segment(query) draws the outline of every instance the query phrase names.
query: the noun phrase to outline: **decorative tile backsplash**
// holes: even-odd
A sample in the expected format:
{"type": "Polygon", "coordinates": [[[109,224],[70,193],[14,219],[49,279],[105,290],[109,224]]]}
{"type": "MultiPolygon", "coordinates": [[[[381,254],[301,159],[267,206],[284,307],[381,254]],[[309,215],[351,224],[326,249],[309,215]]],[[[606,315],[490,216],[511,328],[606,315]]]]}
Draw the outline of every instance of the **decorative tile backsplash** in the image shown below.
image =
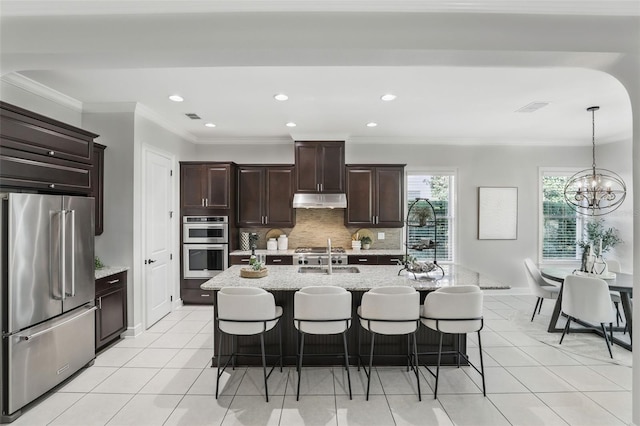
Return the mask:
{"type": "MultiPolygon", "coordinates": [[[[329,237],[334,247],[340,246],[349,249],[351,248],[351,235],[356,233],[360,228],[344,226],[344,209],[296,209],[296,226],[292,228],[280,228],[288,237],[288,245],[290,249],[303,246],[325,246],[329,237]]],[[[374,237],[371,245],[371,249],[402,249],[402,228],[369,228],[373,233],[374,237]],[[377,236],[382,231],[385,235],[385,240],[378,240],[377,236]]],[[[265,237],[270,228],[241,228],[240,232],[255,232],[259,234],[258,248],[266,249],[266,241],[265,237]]]]}

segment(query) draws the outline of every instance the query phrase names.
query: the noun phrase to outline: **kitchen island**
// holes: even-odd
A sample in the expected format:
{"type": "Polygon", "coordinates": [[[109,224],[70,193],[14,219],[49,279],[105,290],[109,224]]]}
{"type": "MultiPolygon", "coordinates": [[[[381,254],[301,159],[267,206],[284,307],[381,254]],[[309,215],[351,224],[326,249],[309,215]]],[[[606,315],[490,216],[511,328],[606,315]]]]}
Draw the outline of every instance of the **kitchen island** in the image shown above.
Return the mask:
{"type": "MultiPolygon", "coordinates": [[[[358,326],[356,312],[363,294],[370,289],[385,286],[411,286],[420,292],[421,304],[429,292],[442,287],[458,285],[477,285],[483,289],[503,289],[510,288],[487,276],[458,265],[443,265],[444,275],[438,271],[428,274],[419,274],[416,280],[412,274],[405,271],[398,275],[401,266],[369,266],[357,265],[358,273],[348,273],[343,271],[344,266],[334,266],[332,275],[326,272],[327,267],[323,266],[324,272],[299,273],[300,266],[270,266],[267,277],[252,279],[239,277],[242,266],[236,265],[224,271],[201,285],[202,290],[210,290],[214,292],[214,307],[217,291],[224,287],[259,287],[273,293],[277,305],[282,306],[283,314],[281,319],[284,359],[286,365],[295,365],[296,353],[296,330],[293,324],[293,301],[295,291],[307,286],[330,285],[342,287],[351,291],[354,321],[348,335],[349,352],[352,363],[356,363],[358,326]]],[[[378,365],[406,365],[406,351],[407,345],[405,336],[376,336],[376,356],[373,362],[378,365]]],[[[309,353],[340,353],[342,344],[340,336],[308,336],[304,341],[309,353]]],[[[422,326],[418,332],[418,352],[437,352],[438,334],[422,326]]],[[[259,353],[259,337],[253,336],[238,340],[238,352],[259,353]]],[[[277,332],[270,332],[264,337],[271,353],[277,353],[278,343],[277,332]]],[[[445,335],[443,342],[443,351],[456,350],[458,344],[457,339],[450,335],[445,335]]],[[[340,364],[340,359],[322,358],[309,358],[308,364],[340,364]]],[[[223,334],[222,353],[229,354],[231,347],[231,338],[223,334]]],[[[240,364],[257,364],[261,362],[259,358],[237,357],[240,364]]],[[[361,337],[362,351],[366,354],[370,336],[363,331],[361,337]]],[[[420,361],[435,365],[435,355],[422,356],[420,361]]],[[[443,356],[443,364],[455,363],[453,356],[443,356]]],[[[214,348],[218,347],[220,336],[214,329],[214,348]]],[[[466,352],[466,338],[461,338],[460,343],[461,352],[466,352]]],[[[214,353],[213,366],[218,361],[214,353]]]]}

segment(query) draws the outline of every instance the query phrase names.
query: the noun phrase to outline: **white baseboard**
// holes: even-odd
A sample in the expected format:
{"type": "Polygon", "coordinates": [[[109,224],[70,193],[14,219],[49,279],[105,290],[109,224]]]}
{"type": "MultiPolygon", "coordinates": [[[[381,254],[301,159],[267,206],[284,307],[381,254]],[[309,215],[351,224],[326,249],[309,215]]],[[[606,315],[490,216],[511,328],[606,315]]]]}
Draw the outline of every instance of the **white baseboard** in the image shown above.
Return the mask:
{"type": "Polygon", "coordinates": [[[172,302],[172,310],[175,310],[180,308],[184,305],[182,299],[180,298],[178,298],[172,302]]]}
{"type": "Polygon", "coordinates": [[[143,328],[141,323],[138,324],[132,327],[128,327],[126,331],[120,335],[122,336],[120,337],[127,338],[133,338],[143,333],[143,328]]]}

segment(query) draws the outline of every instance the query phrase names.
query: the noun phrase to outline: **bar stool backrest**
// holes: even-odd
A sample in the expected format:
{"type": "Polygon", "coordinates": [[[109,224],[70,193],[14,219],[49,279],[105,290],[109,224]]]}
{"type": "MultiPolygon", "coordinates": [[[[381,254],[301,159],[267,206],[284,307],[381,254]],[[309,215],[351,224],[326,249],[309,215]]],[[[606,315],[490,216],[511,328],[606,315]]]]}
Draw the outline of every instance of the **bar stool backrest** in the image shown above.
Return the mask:
{"type": "Polygon", "coordinates": [[[483,324],[481,319],[461,321],[460,319],[473,318],[482,318],[483,314],[483,292],[478,286],[472,285],[444,287],[428,294],[424,302],[423,316],[436,319],[422,319],[422,323],[433,330],[438,330],[446,333],[461,334],[475,332],[481,329],[483,324]]]}
{"type": "Polygon", "coordinates": [[[294,294],[294,326],[302,332],[312,334],[336,334],[341,333],[349,328],[352,309],[352,294],[343,288],[334,286],[309,286],[301,289],[294,294]],[[316,320],[314,321],[297,321],[299,320],[316,320]],[[346,320],[344,321],[330,321],[332,320],[346,320]]]}
{"type": "Polygon", "coordinates": [[[417,328],[420,312],[420,300],[419,293],[412,287],[401,286],[378,287],[370,290],[363,295],[361,303],[361,317],[372,319],[372,320],[361,319],[361,325],[366,329],[379,334],[387,334],[392,335],[413,333],[417,328]],[[393,320],[391,321],[372,321],[373,319],[384,320],[393,320]],[[405,320],[407,321],[401,322],[397,320],[405,320]]]}
{"type": "Polygon", "coordinates": [[[217,315],[220,320],[218,325],[222,331],[229,334],[244,335],[248,335],[257,334],[272,329],[276,324],[278,320],[272,320],[276,317],[276,308],[274,296],[270,293],[260,288],[236,287],[224,287],[218,292],[217,301],[217,315]],[[224,320],[247,321],[256,321],[254,322],[242,322],[226,321],[224,320]]]}

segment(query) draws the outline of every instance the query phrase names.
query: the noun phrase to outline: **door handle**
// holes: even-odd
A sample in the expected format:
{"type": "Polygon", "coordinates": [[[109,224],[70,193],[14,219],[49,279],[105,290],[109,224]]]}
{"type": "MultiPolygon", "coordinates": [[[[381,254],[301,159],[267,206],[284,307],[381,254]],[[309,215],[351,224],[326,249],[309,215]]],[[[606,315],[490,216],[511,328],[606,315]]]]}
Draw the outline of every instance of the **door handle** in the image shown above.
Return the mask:
{"type": "Polygon", "coordinates": [[[156,262],[156,260],[150,259],[146,260],[145,259],[145,264],[151,264],[156,262]]]}

